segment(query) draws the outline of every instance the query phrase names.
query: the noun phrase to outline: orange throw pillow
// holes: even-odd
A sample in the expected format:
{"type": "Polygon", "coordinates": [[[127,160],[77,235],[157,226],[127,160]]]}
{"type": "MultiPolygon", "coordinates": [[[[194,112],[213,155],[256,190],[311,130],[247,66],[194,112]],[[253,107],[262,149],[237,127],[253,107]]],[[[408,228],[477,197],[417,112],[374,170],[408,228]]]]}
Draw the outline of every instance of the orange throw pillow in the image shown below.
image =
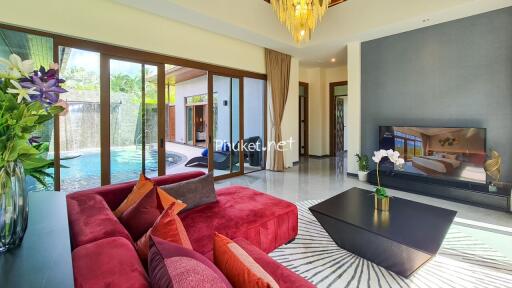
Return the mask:
{"type": "Polygon", "coordinates": [[[213,252],[215,265],[219,268],[226,277],[235,288],[242,287],[269,288],[278,288],[279,286],[275,280],[258,264],[238,245],[228,238],[220,234],[216,233],[214,239],[214,247],[213,252]]]}
{"type": "Polygon", "coordinates": [[[178,200],[173,197],[166,192],[164,190],[157,186],[157,193],[159,197],[162,207],[168,208],[171,204],[174,204],[174,210],[177,215],[181,210],[182,210],[188,206],[180,200],[178,200]]]}
{"type": "Polygon", "coordinates": [[[134,187],[132,191],[116,210],[114,211],[114,215],[119,218],[122,214],[136,203],[153,188],[154,184],[150,179],[146,177],[141,173],[138,181],[134,187]]]}
{"type": "Polygon", "coordinates": [[[185,229],[180,219],[176,214],[187,205],[175,200],[176,201],[166,208],[156,221],[152,228],[136,242],[135,246],[141,260],[144,265],[147,265],[149,250],[149,240],[151,235],[159,238],[185,247],[191,249],[193,249],[185,229]]]}

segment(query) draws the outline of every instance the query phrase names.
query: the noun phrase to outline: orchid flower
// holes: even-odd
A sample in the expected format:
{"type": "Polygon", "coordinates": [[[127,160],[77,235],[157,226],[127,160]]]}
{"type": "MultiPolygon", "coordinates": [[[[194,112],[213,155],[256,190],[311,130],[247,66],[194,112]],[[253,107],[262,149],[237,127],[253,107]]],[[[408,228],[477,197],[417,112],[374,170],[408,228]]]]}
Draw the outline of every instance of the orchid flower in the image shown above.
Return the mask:
{"type": "Polygon", "coordinates": [[[33,72],[33,61],[31,60],[25,60],[23,61],[19,56],[15,54],[11,54],[8,59],[0,58],[0,64],[4,64],[8,69],[9,74],[13,76],[19,74],[22,76],[28,77],[31,72],[33,72]]]}
{"type": "Polygon", "coordinates": [[[40,77],[33,75],[32,78],[32,82],[22,82],[21,85],[25,88],[32,88],[40,94],[36,97],[32,97],[32,100],[40,101],[44,104],[52,105],[57,103],[59,99],[58,93],[64,93],[68,91],[58,86],[59,80],[55,78],[52,79],[47,82],[42,81],[40,77]]]}
{"type": "Polygon", "coordinates": [[[398,162],[400,154],[398,151],[393,151],[392,149],[385,151],[387,152],[387,156],[390,160],[392,162],[396,164],[398,164],[398,162]]]}
{"type": "Polygon", "coordinates": [[[383,157],[386,157],[388,155],[386,151],[382,149],[378,151],[375,151],[374,153],[374,157],[373,155],[372,159],[375,163],[379,163],[383,157]]]}
{"type": "Polygon", "coordinates": [[[20,103],[24,99],[28,100],[26,101],[31,101],[30,95],[34,95],[39,93],[33,88],[27,89],[22,87],[19,83],[13,80],[10,80],[11,84],[16,88],[8,88],[7,91],[8,93],[17,94],[18,94],[17,102],[20,103]]]}

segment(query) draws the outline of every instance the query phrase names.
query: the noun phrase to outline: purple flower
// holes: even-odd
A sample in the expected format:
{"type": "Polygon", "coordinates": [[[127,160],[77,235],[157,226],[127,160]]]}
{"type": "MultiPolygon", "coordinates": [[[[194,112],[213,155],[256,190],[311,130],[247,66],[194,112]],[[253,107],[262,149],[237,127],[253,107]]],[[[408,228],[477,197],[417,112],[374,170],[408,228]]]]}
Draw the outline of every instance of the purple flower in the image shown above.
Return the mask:
{"type": "Polygon", "coordinates": [[[39,144],[40,142],[41,137],[37,136],[33,136],[28,139],[28,140],[30,144],[30,145],[39,144]]]}
{"type": "Polygon", "coordinates": [[[59,80],[56,76],[56,74],[49,73],[52,69],[48,71],[44,71],[44,67],[39,71],[41,76],[33,75],[30,82],[20,82],[21,86],[28,89],[33,88],[39,94],[32,95],[30,96],[33,101],[38,101],[44,104],[48,105],[52,105],[57,103],[59,99],[58,93],[64,93],[68,91],[59,86],[59,80]]]}

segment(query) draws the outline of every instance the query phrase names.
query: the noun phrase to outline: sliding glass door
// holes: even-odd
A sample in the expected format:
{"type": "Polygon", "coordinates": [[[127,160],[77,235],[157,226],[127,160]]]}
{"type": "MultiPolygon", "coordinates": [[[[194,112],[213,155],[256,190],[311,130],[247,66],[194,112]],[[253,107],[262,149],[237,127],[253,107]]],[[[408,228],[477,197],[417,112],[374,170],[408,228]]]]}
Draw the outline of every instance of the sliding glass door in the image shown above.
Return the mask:
{"type": "MultiPolygon", "coordinates": [[[[50,177],[54,175],[54,189],[69,192],[137,179],[140,173],[145,173],[148,177],[197,170],[208,172],[222,178],[264,169],[265,117],[265,84],[264,75],[190,61],[184,61],[171,57],[62,36],[16,28],[0,24],[0,57],[7,58],[12,52],[20,55],[22,59],[33,59],[36,68],[56,62],[60,65],[59,76],[67,81],[61,85],[69,92],[59,95],[67,107],[66,112],[48,123],[33,135],[49,149],[46,157],[55,159],[55,167],[46,171],[50,177]],[[249,142],[254,151],[243,151],[242,142],[249,142]],[[192,68],[167,63],[189,63],[192,68]],[[248,129],[244,138],[244,125],[248,129]],[[247,116],[244,122],[244,112],[247,116]]],[[[41,191],[46,189],[29,177],[26,184],[30,191],[41,191]]]]}
{"type": "Polygon", "coordinates": [[[115,59],[109,59],[110,89],[110,159],[111,183],[119,183],[137,179],[140,173],[144,173],[148,177],[154,177],[158,175],[158,111],[157,107],[158,101],[157,87],[158,71],[157,66],[115,59]]]}
{"type": "Polygon", "coordinates": [[[241,78],[209,74],[210,83],[209,100],[212,106],[211,121],[213,125],[211,127],[212,142],[209,146],[209,150],[214,153],[209,153],[210,171],[213,171],[214,176],[237,175],[242,174],[241,166],[243,163],[243,156],[241,139],[242,131],[241,115],[240,110],[243,87],[241,78]]]}
{"type": "Polygon", "coordinates": [[[61,85],[69,92],[60,95],[61,99],[67,102],[68,108],[66,113],[58,118],[59,122],[60,167],[61,189],[65,191],[73,191],[101,186],[101,163],[100,150],[101,146],[100,127],[101,116],[100,111],[100,53],[68,47],[59,46],[59,58],[60,76],[67,81],[61,85]]]}

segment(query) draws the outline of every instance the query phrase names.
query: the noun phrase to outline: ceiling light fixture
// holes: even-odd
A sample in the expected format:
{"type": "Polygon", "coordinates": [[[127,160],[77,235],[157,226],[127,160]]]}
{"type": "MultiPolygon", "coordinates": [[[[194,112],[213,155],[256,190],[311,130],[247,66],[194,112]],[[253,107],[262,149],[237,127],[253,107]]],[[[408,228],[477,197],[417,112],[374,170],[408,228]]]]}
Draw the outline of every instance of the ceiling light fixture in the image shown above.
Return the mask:
{"type": "Polygon", "coordinates": [[[269,0],[272,6],[279,19],[288,29],[292,35],[296,43],[300,44],[300,43],[311,39],[311,35],[320,20],[325,13],[329,5],[330,0],[269,0]]]}
{"type": "Polygon", "coordinates": [[[336,62],[336,60],[337,59],[333,58],[332,57],[331,62],[335,63],[333,62],[336,62]]]}

